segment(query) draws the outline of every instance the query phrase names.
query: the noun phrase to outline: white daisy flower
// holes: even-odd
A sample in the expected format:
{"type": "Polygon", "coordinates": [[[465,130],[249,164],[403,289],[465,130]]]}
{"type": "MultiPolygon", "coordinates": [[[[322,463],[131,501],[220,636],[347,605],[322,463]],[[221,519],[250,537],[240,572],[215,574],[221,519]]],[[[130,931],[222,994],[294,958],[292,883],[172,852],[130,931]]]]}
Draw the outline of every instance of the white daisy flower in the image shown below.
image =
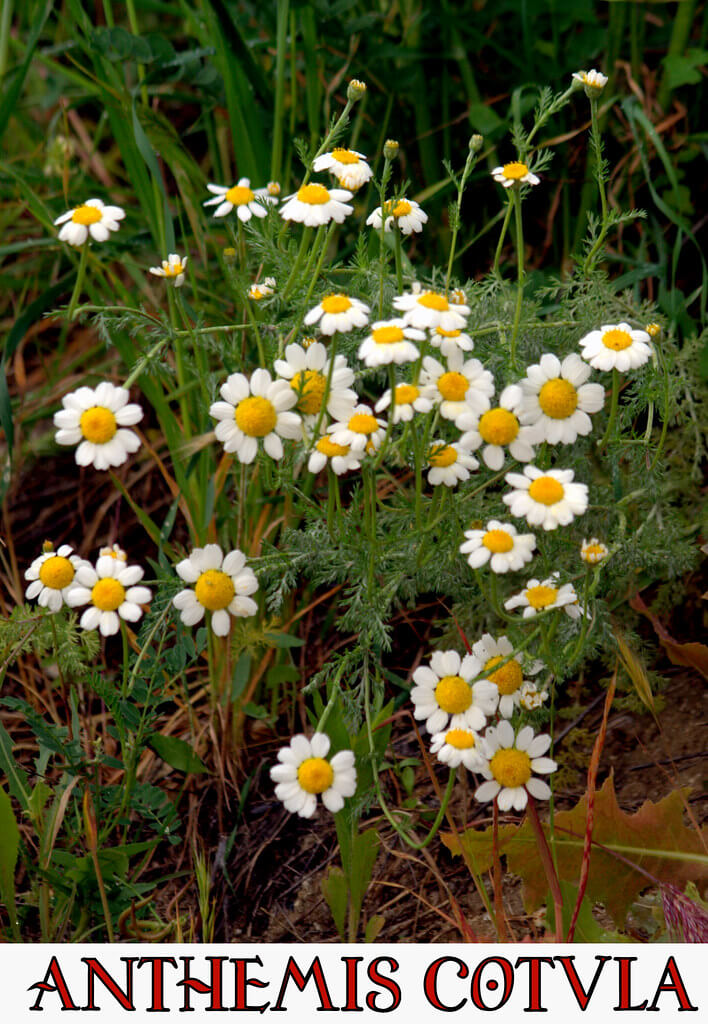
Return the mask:
{"type": "Polygon", "coordinates": [[[194,586],[179,592],[173,599],[173,604],[180,612],[181,621],[187,626],[193,626],[202,620],[206,611],[211,612],[211,628],[216,636],[225,636],[229,633],[231,624],[230,617],[248,617],[256,614],[258,606],[250,596],[258,590],[258,582],[252,569],[246,565],[246,556],[237,548],[224,555],[219,544],[209,544],[202,548],[195,548],[189,557],[178,563],[175,568],[177,573],[183,581],[194,586]]]}
{"type": "Polygon", "coordinates": [[[447,367],[431,356],[424,356],[421,378],[423,385],[430,385],[434,402],[438,405],[443,418],[457,422],[458,416],[470,411],[481,414],[490,409],[490,399],[494,392],[494,380],[491,372],[485,369],[479,360],[471,359],[464,362],[460,351],[456,350],[447,357],[447,367]]]}
{"type": "Polygon", "coordinates": [[[43,546],[42,554],[36,558],[25,572],[24,577],[29,583],[24,597],[29,600],[37,599],[39,606],[48,608],[51,613],[58,612],[67,601],[67,596],[75,580],[76,571],[82,565],[88,564],[79,555],[72,554],[73,548],[69,545],[62,545],[56,551],[52,542],[46,542],[43,546]]]}
{"type": "Polygon", "coordinates": [[[464,728],[454,728],[435,733],[431,740],[431,753],[436,754],[439,761],[447,765],[451,768],[455,768],[462,764],[470,771],[479,772],[484,766],[486,762],[485,756],[480,751],[481,739],[472,729],[464,728]]]}
{"type": "Polygon", "coordinates": [[[565,584],[558,586],[559,573],[557,572],[542,582],[536,579],[529,580],[523,591],[505,601],[504,607],[510,611],[518,607],[523,608],[523,618],[533,618],[538,612],[561,608],[573,619],[578,619],[584,614],[583,609],[579,606],[577,595],[572,584],[565,584]]]}
{"type": "Polygon", "coordinates": [[[254,283],[249,288],[247,294],[248,298],[254,301],[259,301],[272,295],[276,286],[276,279],[272,277],[266,277],[263,282],[254,283]]]}
{"type": "Polygon", "coordinates": [[[572,79],[581,83],[588,94],[592,93],[596,94],[602,91],[608,82],[608,77],[597,70],[593,69],[589,71],[580,71],[572,74],[572,79]]]}
{"type": "Polygon", "coordinates": [[[263,218],[267,216],[267,205],[277,203],[277,197],[271,192],[269,187],[253,190],[250,186],[249,178],[240,178],[236,185],[229,187],[209,183],[206,188],[216,197],[203,202],[204,207],[217,206],[213,214],[216,219],[227,216],[235,207],[238,219],[244,223],[250,221],[251,217],[263,218]]]}
{"type": "Polygon", "coordinates": [[[519,704],[521,708],[528,711],[532,711],[540,708],[549,696],[548,690],[539,690],[535,683],[528,681],[524,683],[519,692],[519,704]]]}
{"type": "Polygon", "coordinates": [[[579,343],[582,349],[582,356],[593,368],[605,371],[616,369],[621,372],[638,368],[649,360],[651,353],[650,336],[646,331],[633,329],[629,324],[623,322],[617,325],[606,325],[585,335],[579,343]]]}
{"type": "MultiPolygon", "coordinates": [[[[430,412],[433,406],[432,395],[432,388],[405,382],[395,386],[395,408],[393,418],[394,425],[400,422],[407,422],[413,419],[414,412],[426,413],[430,412]]],[[[380,412],[389,407],[391,403],[391,390],[389,387],[375,404],[375,411],[380,412]]]]}
{"type": "Polygon", "coordinates": [[[328,295],[316,306],[307,313],[303,322],[308,326],[319,322],[319,330],[321,334],[328,336],[338,333],[346,333],[355,329],[363,327],[368,323],[369,306],[360,300],[341,293],[334,293],[328,295]]]}
{"type": "Polygon", "coordinates": [[[92,465],[99,470],[120,466],[140,447],[140,439],[134,432],[125,428],[136,425],[143,417],[143,411],[138,404],[128,404],[129,391],[122,387],[118,387],[109,382],[102,382],[96,388],[82,387],[64,396],[62,400],[63,408],[54,414],[53,421],[57,431],[55,439],[59,445],[78,445],[75,455],[78,466],[92,465]]]}
{"type": "Polygon", "coordinates": [[[498,712],[503,718],[510,718],[519,705],[522,691],[525,684],[524,675],[534,675],[543,668],[543,662],[533,660],[523,652],[511,657],[514,653],[513,645],[506,636],[494,637],[486,632],[472,647],[472,654],[475,660],[474,672],[476,677],[483,677],[496,686],[499,699],[498,712]]]}
{"type": "Polygon", "coordinates": [[[478,461],[472,456],[467,448],[459,442],[448,444],[440,440],[432,442],[427,454],[427,462],[430,467],[427,478],[429,483],[433,486],[443,485],[454,488],[461,481],[468,480],[471,470],[477,469],[479,465],[478,461]]]}
{"type": "Polygon", "coordinates": [[[491,173],[496,182],[507,188],[523,184],[536,185],[541,181],[538,177],[530,172],[528,167],[524,162],[515,161],[498,167],[494,168],[491,173]]]}
{"type": "Polygon", "coordinates": [[[504,463],[507,448],[512,458],[522,462],[527,462],[534,458],[535,452],[533,445],[535,437],[534,430],[527,426],[521,426],[520,419],[522,404],[522,389],[517,385],[510,385],[503,390],[500,396],[498,406],[483,412],[468,410],[461,413],[455,420],[456,427],[464,432],[461,441],[472,450],[476,450],[483,444],[482,459],[489,468],[497,471],[501,469],[504,463]]]}
{"type": "Polygon", "coordinates": [[[308,471],[317,474],[329,463],[335,474],[342,475],[347,472],[361,468],[361,459],[364,453],[353,454],[349,446],[335,444],[327,434],[318,439],[308,461],[308,471]]]}
{"type": "Polygon", "coordinates": [[[504,480],[515,489],[501,498],[515,517],[525,517],[530,526],[541,526],[546,530],[553,530],[559,526],[566,526],[577,516],[581,515],[586,511],[588,503],[588,488],[586,484],[573,482],[574,470],[542,470],[535,466],[529,465],[524,468],[523,474],[507,473],[504,480]]]}
{"type": "Polygon", "coordinates": [[[384,438],[386,424],[384,420],[376,418],[368,404],[359,404],[354,409],[351,415],[346,419],[333,424],[328,427],[328,432],[335,444],[350,448],[352,454],[358,458],[362,456],[366,450],[369,455],[379,448],[384,438]]]}
{"type": "Polygon", "coordinates": [[[119,223],[125,216],[125,211],[117,206],[106,206],[100,198],[90,198],[83,204],[64,213],[54,221],[54,225],[62,225],[58,235],[59,240],[64,241],[73,246],[82,246],[90,235],[95,241],[102,242],[108,239],[110,233],[119,230],[119,223]]]}
{"type": "MultiPolygon", "coordinates": [[[[422,232],[423,226],[429,220],[428,216],[416,201],[403,197],[396,202],[390,201],[385,202],[384,209],[386,218],[384,228],[385,232],[390,232],[395,224],[403,236],[422,232]]],[[[366,223],[377,231],[381,231],[382,215],[382,210],[379,205],[368,217],[366,223]]]]}
{"type": "Polygon", "coordinates": [[[275,794],[289,812],[296,813],[301,817],[310,818],[316,813],[318,794],[327,809],[335,814],[343,808],[345,798],[353,796],[356,790],[357,782],[354,753],[350,750],[342,750],[327,760],[330,744],[329,737],[323,733],[315,732],[310,741],[302,734],[294,736],[287,747],[281,748],[277,756],[280,763],[269,770],[271,778],[276,783],[275,794]]]}
{"type": "MultiPolygon", "coordinates": [[[[447,357],[459,350],[466,352],[471,351],[474,347],[474,343],[470,335],[460,330],[455,330],[447,331],[440,327],[437,327],[430,332],[430,341],[433,346],[440,349],[443,356],[447,357]]],[[[452,304],[453,300],[451,295],[450,301],[452,304]]]]}
{"type": "Polygon", "coordinates": [[[262,440],[265,451],[273,459],[281,459],[284,453],[281,438],[298,439],[302,438],[302,422],[298,414],[290,411],[297,401],[297,396],[286,380],[272,380],[268,370],[260,368],[253,372],[249,381],[242,373],[231,374],[219,390],[223,400],[212,404],[209,411],[211,416],[218,420],[215,430],[216,438],[222,442],[227,453],[235,453],[241,463],[248,464],[254,461],[258,448],[258,441],[262,440]]]}
{"type": "Polygon", "coordinates": [[[108,556],[119,560],[123,562],[127,562],[127,554],[125,550],[120,547],[116,542],[111,545],[100,548],[99,553],[100,556],[108,556]]]}
{"type": "Polygon", "coordinates": [[[303,186],[295,193],[285,199],[280,209],[281,216],[285,219],[303,223],[307,226],[316,227],[326,224],[333,220],[340,225],[353,210],[353,206],[347,202],[353,197],[350,191],[343,189],[328,189],[319,183],[312,183],[303,186]]]}
{"type": "Polygon", "coordinates": [[[330,171],[338,180],[341,187],[353,192],[369,181],[373,174],[373,170],[368,164],[366,156],[358,152],[344,148],[337,147],[330,152],[322,154],[314,160],[312,167],[315,172],[330,171]]]}
{"type": "Polygon", "coordinates": [[[142,605],[149,603],[152,597],[150,588],[137,585],[144,575],[144,570],[139,566],[126,564],[123,560],[107,555],[100,555],[95,567],[86,561],[76,569],[75,583],[70,587],[66,600],[70,607],[90,606],[81,614],[80,625],[85,630],[99,629],[103,636],[112,636],[120,630],[120,619],[133,623],[139,620],[143,613],[142,605]]]}
{"type": "Polygon", "coordinates": [[[475,570],[488,563],[494,573],[505,573],[509,571],[517,571],[533,559],[533,552],[536,547],[536,540],[534,534],[519,534],[513,525],[490,520],[485,529],[473,529],[465,531],[466,541],[460,547],[460,552],[467,555],[468,564],[475,570]]]}
{"type": "Polygon", "coordinates": [[[471,654],[462,658],[453,650],[433,652],[429,665],[419,666],[413,674],[414,685],[410,695],[415,706],[414,713],[416,720],[424,719],[427,732],[434,734],[446,729],[469,729],[478,731],[485,727],[486,718],[494,713],[498,699],[497,688],[486,679],[473,684],[475,664],[471,654]]]}
{"type": "MultiPolygon", "coordinates": [[[[319,416],[325,396],[330,368],[326,347],[318,341],[305,348],[297,344],[289,344],[285,350],[285,359],[275,359],[274,368],[280,377],[286,379],[296,396],[296,409],[307,426],[312,426],[319,416]]],[[[348,418],[358,401],[358,396],[351,386],[354,382],[354,372],[348,366],[344,356],[336,355],[326,405],[326,412],[336,421],[348,418]]]]}
{"type": "Polygon", "coordinates": [[[367,367],[376,367],[395,363],[399,365],[408,362],[414,362],[419,356],[419,350],[413,342],[425,340],[425,332],[406,325],[404,319],[394,319],[389,321],[378,321],[372,325],[371,333],[362,343],[358,351],[358,358],[363,361],[367,367]]]}
{"type": "Polygon", "coordinates": [[[551,744],[551,737],[545,733],[534,737],[533,727],[525,726],[516,733],[508,721],[501,721],[497,726],[487,729],[484,739],[488,760],[481,770],[486,780],[476,791],[475,796],[478,801],[487,802],[496,799],[500,811],[514,810],[521,811],[527,806],[529,794],[536,799],[549,799],[551,794],[550,787],[532,773],[545,775],[554,772],[558,766],[552,759],[544,756],[551,744]]]}
{"type": "Polygon", "coordinates": [[[608,557],[609,553],[609,548],[597,538],[593,537],[588,541],[583,538],[580,554],[581,559],[587,563],[593,565],[598,564],[608,557]]]}
{"type": "Polygon", "coordinates": [[[591,415],[601,410],[604,403],[604,388],[600,384],[586,383],[592,370],[577,353],[571,353],[561,362],[554,354],[546,353],[541,358],[539,363],[528,367],[526,378],[519,383],[524,396],[519,417],[522,423],[533,426],[537,445],[545,441],[551,444],[571,444],[580,436],[588,435],[592,429],[591,415]]]}
{"type": "Polygon", "coordinates": [[[470,313],[470,306],[457,304],[451,306],[445,294],[432,290],[422,290],[417,282],[410,291],[393,298],[393,307],[404,313],[403,319],[407,324],[416,328],[433,330],[439,326],[448,331],[461,330],[466,326],[466,318],[470,313]]]}
{"type": "Polygon", "coordinates": [[[188,256],[181,257],[175,253],[170,253],[167,260],[161,260],[161,267],[149,267],[149,273],[172,281],[175,287],[181,287],[185,279],[185,270],[188,260],[188,256]]]}

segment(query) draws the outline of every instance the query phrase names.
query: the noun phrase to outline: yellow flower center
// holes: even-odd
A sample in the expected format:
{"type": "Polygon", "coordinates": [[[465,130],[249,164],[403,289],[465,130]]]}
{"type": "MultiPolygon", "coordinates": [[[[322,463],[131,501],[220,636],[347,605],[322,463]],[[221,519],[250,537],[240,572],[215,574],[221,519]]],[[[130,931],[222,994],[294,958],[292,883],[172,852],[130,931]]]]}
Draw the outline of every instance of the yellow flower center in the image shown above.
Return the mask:
{"type": "Polygon", "coordinates": [[[543,584],[539,584],[526,590],[525,595],[531,607],[538,611],[548,607],[555,603],[558,593],[558,589],[543,584]]]}
{"type": "Polygon", "coordinates": [[[71,218],[72,222],[87,226],[99,222],[102,218],[102,213],[100,209],[94,206],[82,205],[74,210],[71,218]]]}
{"type": "Polygon", "coordinates": [[[42,563],[39,572],[39,579],[43,584],[51,589],[60,590],[67,586],[73,580],[75,573],[74,567],[69,559],[58,555],[54,555],[42,563]]]}
{"type": "Polygon", "coordinates": [[[328,437],[321,437],[316,444],[317,450],[329,458],[336,456],[343,456],[349,454],[349,447],[333,443],[328,437]]]}
{"type": "Polygon", "coordinates": [[[539,403],[543,412],[549,417],[555,419],[564,419],[570,417],[577,407],[578,403],[578,397],[577,392],[573,384],[561,377],[547,381],[541,388],[539,394],[539,403]]]}
{"type": "Polygon", "coordinates": [[[201,574],[195,585],[195,594],[198,601],[202,606],[212,612],[226,608],[232,602],[235,592],[234,584],[231,577],[221,570],[211,569],[201,574]]]}
{"type": "Polygon", "coordinates": [[[166,262],[163,262],[163,271],[166,277],[174,277],[184,272],[184,267],[181,261],[174,264],[170,264],[166,262]]]}
{"type": "Polygon", "coordinates": [[[503,749],[497,751],[492,758],[490,764],[490,769],[495,779],[503,788],[514,789],[524,785],[531,777],[531,765],[529,756],[526,752],[514,749],[503,749]]]}
{"type": "Polygon", "coordinates": [[[405,337],[403,329],[397,326],[384,326],[373,330],[371,336],[375,343],[379,345],[387,345],[396,343],[402,341],[405,337]]]}
{"type": "Polygon", "coordinates": [[[441,375],[437,383],[438,390],[444,400],[449,401],[458,402],[463,401],[470,384],[468,379],[461,373],[454,371],[450,371],[441,375]]]}
{"type": "Polygon", "coordinates": [[[277,422],[277,414],[272,402],[261,396],[251,396],[241,401],[236,408],[234,417],[237,425],[244,434],[254,437],[263,437],[272,432],[277,422]]]}
{"type": "Polygon", "coordinates": [[[457,461],[458,455],[457,451],[451,446],[444,446],[431,452],[428,459],[430,465],[437,467],[447,467],[453,464],[457,461]]]}
{"type": "Polygon", "coordinates": [[[332,152],[332,158],[342,165],[352,165],[360,162],[359,156],[355,153],[344,148],[335,148],[332,152]]]}
{"type": "Polygon", "coordinates": [[[417,399],[420,393],[419,388],[413,385],[407,384],[400,384],[396,386],[395,393],[396,404],[399,405],[411,404],[417,399]]]}
{"type": "Polygon", "coordinates": [[[450,295],[450,301],[452,304],[463,305],[466,303],[466,297],[465,293],[463,289],[455,289],[450,295]]]}
{"type": "Polygon", "coordinates": [[[320,304],[325,314],[337,314],[345,312],[352,307],[352,302],[346,295],[340,294],[332,294],[324,298],[320,304]]]}
{"type": "Polygon", "coordinates": [[[493,667],[504,660],[504,656],[495,656],[487,661],[484,670],[489,680],[497,685],[500,695],[509,695],[514,693],[521,685],[523,681],[522,669],[518,662],[514,659],[495,671],[489,672],[493,667]]]}
{"type": "Polygon", "coordinates": [[[583,548],[581,555],[584,561],[593,563],[604,559],[608,553],[606,547],[602,544],[599,543],[595,544],[590,544],[583,548]]]}
{"type": "Polygon", "coordinates": [[[505,178],[513,180],[519,180],[525,177],[529,171],[528,167],[525,163],[519,162],[511,162],[503,166],[503,173],[505,178]]]}
{"type": "Polygon", "coordinates": [[[513,538],[507,531],[500,529],[494,529],[486,532],[482,540],[483,545],[492,553],[505,553],[512,550],[514,543],[513,538]]]}
{"type": "Polygon", "coordinates": [[[501,407],[497,407],[483,414],[479,422],[479,432],[485,442],[492,445],[501,446],[510,444],[516,437],[519,431],[519,423],[515,415],[508,410],[501,407]]]}
{"type": "Polygon", "coordinates": [[[460,714],[467,710],[472,703],[472,690],[469,684],[458,675],[442,677],[436,687],[435,694],[438,705],[444,711],[451,714],[460,714]]]}
{"type": "Polygon", "coordinates": [[[546,506],[550,506],[560,502],[564,495],[564,489],[562,484],[556,479],[550,476],[542,476],[535,479],[531,484],[529,488],[529,495],[533,500],[546,506]]]}
{"type": "Polygon", "coordinates": [[[317,757],[311,757],[302,762],[298,769],[298,781],[302,789],[311,794],[319,794],[330,788],[334,779],[333,769],[327,760],[317,757]]]}
{"type": "Polygon", "coordinates": [[[348,429],[354,433],[363,434],[370,434],[374,432],[378,429],[378,424],[376,419],[373,415],[366,413],[356,413],[350,419],[348,423],[348,429]]]}
{"type": "Polygon", "coordinates": [[[100,579],[93,587],[91,598],[93,605],[103,611],[114,611],[125,601],[125,590],[123,586],[117,579],[110,577],[100,579]]]}
{"type": "Polygon", "coordinates": [[[313,183],[302,187],[298,190],[297,197],[299,201],[308,205],[322,205],[330,201],[329,191],[322,185],[313,183]]]}
{"type": "Polygon", "coordinates": [[[117,431],[117,424],[115,416],[111,410],[102,406],[94,406],[83,412],[80,419],[80,426],[83,436],[90,442],[97,444],[104,444],[111,440],[117,431]]]}
{"type": "Polygon", "coordinates": [[[279,196],[281,191],[281,185],[277,182],[269,182],[267,186],[267,190],[270,196],[279,196]]]}
{"type": "Polygon", "coordinates": [[[650,324],[646,325],[645,330],[651,337],[657,337],[661,332],[661,328],[659,324],[655,323],[650,324]]]}
{"type": "Polygon", "coordinates": [[[393,210],[393,214],[394,218],[399,218],[407,215],[411,213],[412,207],[408,200],[402,199],[396,205],[393,210]]]}
{"type": "Polygon", "coordinates": [[[440,336],[447,338],[455,338],[460,336],[462,332],[459,330],[447,331],[441,328],[442,327],[437,327],[435,333],[440,336]]]}
{"type": "Polygon", "coordinates": [[[295,374],[291,382],[291,387],[299,397],[296,407],[302,413],[308,415],[315,415],[320,411],[326,388],[326,377],[317,371],[305,370],[295,374]]]}
{"type": "Polygon", "coordinates": [[[427,291],[422,294],[418,297],[417,302],[424,307],[440,311],[447,311],[449,308],[448,300],[445,296],[435,292],[427,291]]]}
{"type": "Polygon", "coordinates": [[[601,339],[604,346],[615,351],[621,351],[631,346],[633,340],[631,336],[628,332],[621,329],[612,328],[614,329],[604,332],[601,339]]]}
{"type": "Polygon", "coordinates": [[[225,195],[225,199],[235,206],[243,205],[253,201],[256,198],[254,192],[248,187],[236,185],[230,188],[225,195]]]}
{"type": "Polygon", "coordinates": [[[457,749],[469,749],[475,746],[475,739],[472,733],[466,730],[460,729],[452,729],[447,732],[445,738],[445,743],[457,749]]]}

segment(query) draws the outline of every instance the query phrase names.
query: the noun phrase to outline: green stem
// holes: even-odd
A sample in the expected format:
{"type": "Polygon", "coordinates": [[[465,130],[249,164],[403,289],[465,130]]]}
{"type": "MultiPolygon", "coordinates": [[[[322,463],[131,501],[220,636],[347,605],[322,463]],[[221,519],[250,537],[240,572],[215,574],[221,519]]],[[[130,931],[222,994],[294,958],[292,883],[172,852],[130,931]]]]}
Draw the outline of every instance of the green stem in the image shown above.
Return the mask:
{"type": "Polygon", "coordinates": [[[598,103],[596,98],[590,97],[591,111],[591,140],[596,178],[601,204],[601,224],[597,239],[590,250],[584,262],[583,272],[586,276],[593,267],[595,259],[603,244],[609,228],[608,219],[608,208],[603,163],[601,133],[599,128],[598,113],[598,103]]]}
{"type": "MultiPolygon", "coordinates": [[[[397,282],[397,287],[400,295],[403,291],[404,287],[403,283],[402,260],[402,242],[400,230],[396,227],[394,231],[394,243],[395,263],[397,282]]],[[[448,278],[449,281],[449,273],[448,278]]]]}
{"type": "Polygon", "coordinates": [[[67,318],[70,323],[73,319],[75,309],[80,295],[84,280],[87,262],[89,245],[88,240],[82,244],[79,266],[75,283],[68,309],[67,318]]]}
{"type": "Polygon", "coordinates": [[[524,269],[524,246],[522,213],[520,191],[514,186],[514,196],[517,260],[517,296],[510,345],[510,358],[512,367],[517,368],[516,351],[516,343],[520,324],[523,296],[525,274],[524,269]]]}
{"type": "Polygon", "coordinates": [[[290,274],[283,290],[282,297],[285,302],[289,296],[291,291],[297,280],[304,259],[309,250],[310,240],[312,236],[312,228],[308,226],[304,226],[303,232],[299,249],[290,274]]]}
{"type": "Polygon", "coordinates": [[[394,416],[396,404],[396,386],[395,369],[394,364],[390,363],[388,367],[389,386],[391,397],[386,432],[384,439],[374,465],[374,469],[379,468],[389,444],[393,429],[394,423],[394,416]]]}
{"type": "Polygon", "coordinates": [[[167,285],[167,292],[170,320],[175,340],[174,346],[177,378],[180,395],[179,400],[180,412],[182,419],[182,430],[186,439],[192,437],[191,422],[187,396],[185,392],[186,379],[184,355],[184,346],[178,323],[175,299],[172,286],[167,285]]]}
{"type": "Polygon", "coordinates": [[[496,249],[492,271],[493,275],[499,276],[499,267],[503,246],[508,229],[509,224],[514,203],[512,196],[508,197],[507,207],[500,233],[496,249]]]}
{"type": "Polygon", "coordinates": [[[620,385],[620,375],[617,369],[613,367],[613,372],[612,389],[610,411],[607,427],[602,439],[598,444],[598,449],[602,450],[605,448],[614,432],[618,408],[618,400],[620,385]]]}

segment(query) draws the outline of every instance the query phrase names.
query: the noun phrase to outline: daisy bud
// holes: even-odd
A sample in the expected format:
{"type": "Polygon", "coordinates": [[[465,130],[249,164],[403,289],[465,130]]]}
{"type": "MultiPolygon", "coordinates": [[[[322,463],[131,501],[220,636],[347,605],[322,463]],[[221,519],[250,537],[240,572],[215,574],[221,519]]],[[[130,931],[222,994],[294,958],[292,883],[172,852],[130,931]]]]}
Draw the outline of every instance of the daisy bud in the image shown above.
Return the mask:
{"type": "Polygon", "coordinates": [[[608,81],[608,77],[593,68],[591,71],[582,71],[574,73],[572,77],[574,87],[583,86],[587,97],[594,100],[604,88],[608,81]]]}
{"type": "Polygon", "coordinates": [[[227,265],[231,265],[235,264],[237,257],[236,249],[232,247],[228,247],[223,250],[223,254],[224,260],[227,265]]]}
{"type": "Polygon", "coordinates": [[[393,139],[387,139],[383,148],[384,156],[386,160],[391,161],[397,159],[399,152],[399,142],[393,139]]]}
{"type": "Polygon", "coordinates": [[[646,333],[652,338],[658,338],[661,334],[661,326],[656,323],[651,323],[645,326],[646,333]]]}
{"type": "Polygon", "coordinates": [[[484,137],[479,134],[475,134],[471,136],[469,143],[469,149],[472,154],[476,154],[480,152],[484,144],[484,137]]]}
{"type": "Polygon", "coordinates": [[[352,79],[349,83],[347,90],[347,97],[350,102],[354,103],[363,98],[367,91],[367,87],[365,83],[356,79],[352,79]]]}

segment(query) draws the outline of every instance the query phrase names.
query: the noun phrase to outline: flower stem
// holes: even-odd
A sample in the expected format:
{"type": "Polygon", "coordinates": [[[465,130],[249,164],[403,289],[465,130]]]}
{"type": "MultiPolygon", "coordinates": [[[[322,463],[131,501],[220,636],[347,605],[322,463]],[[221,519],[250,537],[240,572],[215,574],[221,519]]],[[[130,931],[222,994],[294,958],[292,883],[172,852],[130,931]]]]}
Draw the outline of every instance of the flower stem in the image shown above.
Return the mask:
{"type": "Polygon", "coordinates": [[[598,99],[590,96],[591,116],[591,143],[593,152],[594,166],[600,199],[601,207],[601,224],[599,233],[585,260],[583,267],[583,272],[586,276],[592,268],[596,257],[602,246],[608,231],[608,209],[602,153],[602,143],[598,117],[598,99]]]}
{"type": "Polygon", "coordinates": [[[612,389],[610,411],[607,427],[601,440],[598,444],[598,448],[603,451],[613,434],[617,417],[618,405],[618,400],[620,385],[620,378],[619,371],[613,367],[613,372],[612,389]]]}
{"type": "Polygon", "coordinates": [[[499,267],[503,245],[507,233],[513,206],[513,198],[509,197],[506,210],[496,249],[492,271],[493,275],[497,276],[499,273],[499,267]]]}
{"type": "Polygon", "coordinates": [[[402,243],[400,230],[397,228],[394,232],[394,244],[395,262],[397,282],[397,286],[399,294],[403,292],[404,286],[403,282],[402,261],[402,243]]]}
{"type": "Polygon", "coordinates": [[[524,250],[523,227],[520,192],[515,188],[514,197],[515,223],[516,229],[517,265],[517,296],[510,345],[510,358],[513,369],[517,367],[516,352],[516,342],[520,324],[524,285],[524,250]]]}
{"type": "Polygon", "coordinates": [[[304,226],[303,232],[299,249],[290,274],[283,290],[282,297],[284,301],[288,298],[292,289],[297,281],[304,258],[309,252],[310,241],[312,234],[312,228],[308,226],[304,226]]]}
{"type": "Polygon", "coordinates": [[[89,245],[88,240],[82,246],[80,260],[75,283],[68,309],[67,318],[69,322],[73,319],[74,314],[82,288],[86,269],[89,245]]]}
{"type": "Polygon", "coordinates": [[[539,818],[534,798],[529,793],[528,797],[527,810],[528,817],[536,837],[539,855],[544,868],[554,904],[555,922],[555,942],[563,942],[563,919],[562,915],[563,903],[559,880],[542,825],[539,818]]]}

